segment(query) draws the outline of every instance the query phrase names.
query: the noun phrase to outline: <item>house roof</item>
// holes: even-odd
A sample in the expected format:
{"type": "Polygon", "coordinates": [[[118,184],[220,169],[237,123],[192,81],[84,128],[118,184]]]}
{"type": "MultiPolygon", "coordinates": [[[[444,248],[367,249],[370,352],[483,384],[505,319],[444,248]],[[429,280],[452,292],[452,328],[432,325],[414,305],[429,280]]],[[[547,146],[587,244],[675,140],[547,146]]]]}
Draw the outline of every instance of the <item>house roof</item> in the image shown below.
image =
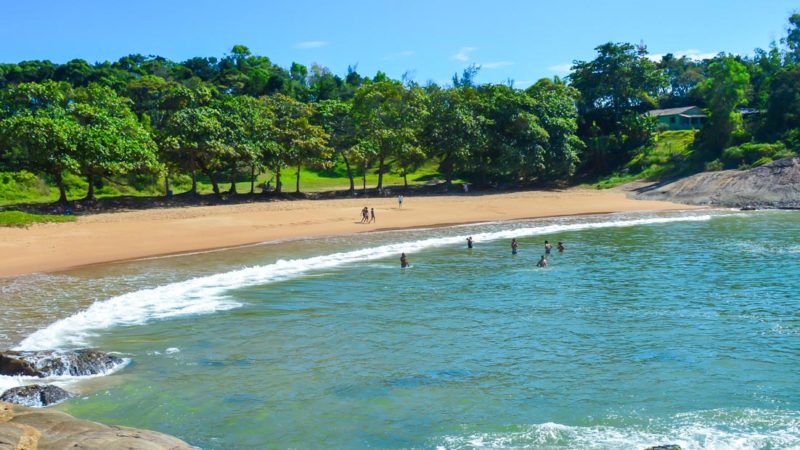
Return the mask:
{"type": "MultiPolygon", "coordinates": [[[[695,106],[690,106],[686,107],[650,110],[647,114],[651,116],[662,116],[679,115],[683,115],[687,112],[698,108],[695,106]]],[[[702,114],[689,114],[695,116],[702,114]]]]}

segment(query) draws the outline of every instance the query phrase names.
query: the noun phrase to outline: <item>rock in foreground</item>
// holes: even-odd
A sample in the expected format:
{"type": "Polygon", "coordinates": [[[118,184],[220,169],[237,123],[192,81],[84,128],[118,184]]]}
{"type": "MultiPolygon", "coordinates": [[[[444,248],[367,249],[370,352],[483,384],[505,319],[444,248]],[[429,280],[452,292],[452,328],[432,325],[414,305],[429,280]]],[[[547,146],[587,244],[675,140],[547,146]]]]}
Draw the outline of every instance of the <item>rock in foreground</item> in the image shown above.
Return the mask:
{"type": "Polygon", "coordinates": [[[29,385],[12,388],[5,391],[0,396],[0,401],[12,403],[30,407],[43,407],[59,403],[70,397],[70,393],[63,389],[52,385],[37,385],[29,385]]]}
{"type": "Polygon", "coordinates": [[[194,448],[179,439],[157,432],[117,426],[108,426],[93,422],[80,420],[61,412],[50,410],[32,409],[7,403],[0,403],[0,450],[11,449],[37,449],[41,450],[73,448],[90,449],[101,449],[186,450],[194,448]]]}
{"type": "Polygon", "coordinates": [[[768,164],[744,171],[733,170],[701,173],[666,184],[655,184],[634,190],[636,198],[652,200],[660,200],[699,205],[713,205],[742,208],[800,208],[800,157],[791,157],[778,160],[768,164]]]}
{"type": "Polygon", "coordinates": [[[79,349],[81,350],[61,351],[56,350],[42,351],[8,351],[0,354],[0,375],[13,376],[29,376],[42,378],[52,376],[83,376],[101,374],[106,372],[123,363],[123,359],[94,349],[79,349]]]}

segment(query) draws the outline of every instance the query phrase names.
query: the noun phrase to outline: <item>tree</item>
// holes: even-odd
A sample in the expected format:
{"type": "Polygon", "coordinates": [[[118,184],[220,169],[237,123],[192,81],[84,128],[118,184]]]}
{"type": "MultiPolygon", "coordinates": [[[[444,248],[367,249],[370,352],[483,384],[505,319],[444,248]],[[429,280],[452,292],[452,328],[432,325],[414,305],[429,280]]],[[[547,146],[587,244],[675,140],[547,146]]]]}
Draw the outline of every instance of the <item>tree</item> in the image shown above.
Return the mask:
{"type": "Polygon", "coordinates": [[[698,135],[698,140],[702,145],[713,157],[718,156],[729,143],[733,132],[741,124],[741,115],[734,110],[746,100],[750,78],[745,66],[730,55],[716,57],[709,66],[707,79],[701,84],[699,89],[706,101],[709,112],[709,119],[698,135]]]}
{"type": "Polygon", "coordinates": [[[117,96],[112,89],[91,83],[88,87],[77,89],[75,96],[75,101],[69,105],[68,110],[79,126],[75,150],[75,154],[81,174],[87,177],[88,187],[86,199],[91,200],[95,199],[94,188],[96,178],[109,172],[120,173],[141,169],[153,169],[157,168],[156,145],[148,133],[129,109],[129,100],[117,96]]]}
{"type": "Polygon", "coordinates": [[[470,159],[477,151],[486,145],[486,137],[485,128],[490,122],[481,112],[479,108],[479,92],[470,86],[465,87],[433,91],[428,98],[429,114],[423,128],[422,139],[427,149],[428,155],[438,158],[440,162],[440,168],[444,172],[447,186],[451,186],[455,170],[463,170],[470,159]]]}
{"type": "Polygon", "coordinates": [[[575,102],[579,95],[577,90],[560,82],[554,82],[546,78],[539,81],[527,89],[526,93],[534,100],[533,112],[538,118],[548,137],[545,155],[545,167],[541,175],[553,178],[571,176],[574,172],[579,159],[579,153],[585,148],[584,144],[576,134],[578,114],[575,102]]]}
{"type": "Polygon", "coordinates": [[[351,164],[351,159],[358,159],[357,153],[359,149],[355,148],[356,142],[356,137],[355,124],[351,114],[352,108],[352,104],[338,100],[322,100],[317,105],[316,111],[317,115],[317,120],[329,136],[329,144],[333,150],[340,155],[345,165],[346,171],[349,181],[349,190],[351,194],[355,191],[354,183],[354,176],[351,164]]]}
{"type": "Polygon", "coordinates": [[[425,115],[424,92],[418,88],[407,89],[398,81],[386,80],[363,85],[355,93],[353,107],[353,114],[357,124],[359,141],[364,141],[362,148],[371,148],[377,150],[378,168],[377,190],[383,189],[383,176],[386,168],[385,164],[388,157],[399,153],[416,145],[416,128],[421,124],[419,119],[425,115]]]}
{"type": "Polygon", "coordinates": [[[171,157],[189,170],[192,176],[192,184],[190,193],[197,194],[197,182],[196,173],[198,169],[206,175],[212,184],[214,193],[219,194],[220,190],[212,169],[228,153],[229,149],[224,140],[224,134],[219,111],[210,107],[200,107],[196,108],[185,108],[171,116],[167,124],[168,135],[164,147],[168,150],[171,157]]]}
{"type": "Polygon", "coordinates": [[[331,149],[326,145],[329,137],[322,127],[312,123],[313,108],[309,105],[282,94],[278,94],[271,98],[272,106],[275,116],[273,131],[274,139],[279,149],[276,168],[276,189],[279,193],[281,189],[280,172],[280,165],[296,166],[296,192],[300,194],[300,179],[301,169],[304,164],[315,166],[325,165],[331,154],[331,149]]]}
{"type": "Polygon", "coordinates": [[[790,26],[787,32],[787,36],[781,41],[786,44],[788,48],[787,59],[789,63],[800,64],[800,13],[796,13],[788,18],[790,26]]]}
{"type": "Polygon", "coordinates": [[[790,144],[800,144],[800,64],[787,67],[777,73],[770,83],[770,92],[767,102],[766,121],[764,133],[767,139],[776,139],[780,137],[786,137],[788,133],[793,133],[796,141],[790,144]]]}
{"type": "Polygon", "coordinates": [[[75,153],[79,132],[79,126],[67,110],[73,96],[72,89],[68,84],[61,82],[46,81],[42,83],[22,83],[7,89],[3,92],[2,105],[3,118],[0,122],[0,139],[5,147],[24,155],[25,167],[34,172],[43,172],[52,176],[59,190],[59,202],[67,202],[66,189],[63,180],[63,172],[77,171],[78,163],[75,153]]]}

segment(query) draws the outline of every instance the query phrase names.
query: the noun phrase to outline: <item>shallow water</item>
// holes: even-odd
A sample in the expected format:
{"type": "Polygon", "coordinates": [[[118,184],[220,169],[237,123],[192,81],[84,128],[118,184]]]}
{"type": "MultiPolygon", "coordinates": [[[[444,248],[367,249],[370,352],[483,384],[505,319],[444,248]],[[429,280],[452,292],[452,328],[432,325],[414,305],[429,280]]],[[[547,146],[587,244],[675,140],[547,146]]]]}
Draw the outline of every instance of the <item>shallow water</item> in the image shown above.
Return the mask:
{"type": "Polygon", "coordinates": [[[133,362],[118,373],[67,386],[82,395],[58,407],[79,417],[164,431],[203,448],[626,448],[672,443],[691,448],[800,448],[800,317],[796,300],[800,279],[800,215],[789,212],[741,213],[714,211],[565,218],[384,233],[264,245],[232,250],[109,265],[49,276],[41,275],[2,282],[0,292],[10,307],[0,320],[0,339],[23,348],[94,346],[128,356],[133,362]],[[568,252],[552,255],[548,269],[535,269],[544,239],[566,241],[568,252]],[[399,270],[399,252],[409,252],[411,269],[399,270]],[[520,239],[520,255],[510,256],[510,237],[520,239]],[[476,249],[465,250],[464,238],[474,236],[476,249]]]}

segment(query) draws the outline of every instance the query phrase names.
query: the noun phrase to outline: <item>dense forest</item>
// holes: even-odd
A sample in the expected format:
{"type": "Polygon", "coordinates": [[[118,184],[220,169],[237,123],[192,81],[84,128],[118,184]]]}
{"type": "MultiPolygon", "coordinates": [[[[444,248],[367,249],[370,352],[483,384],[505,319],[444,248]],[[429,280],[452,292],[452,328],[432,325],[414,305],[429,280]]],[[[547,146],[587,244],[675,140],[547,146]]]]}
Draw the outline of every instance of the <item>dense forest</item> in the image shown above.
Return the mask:
{"type": "Polygon", "coordinates": [[[195,57],[178,63],[158,56],[128,55],[115,62],[91,63],[78,59],[62,64],[39,60],[0,65],[0,176],[6,183],[34,179],[59,187],[59,201],[67,201],[66,179],[85,179],[85,198],[91,200],[109,179],[166,193],[178,188],[196,194],[199,179],[211,185],[215,194],[236,193],[236,181],[249,180],[252,193],[258,175],[269,171],[273,191],[302,190],[301,172],[339,168],[348,176],[351,191],[366,187],[367,173],[377,175],[377,183],[368,187],[382,191],[387,172],[404,178],[424,165],[435,165],[445,186],[459,179],[477,186],[547,184],[593,179],[632,168],[631,161],[647,164],[641,153],[658,139],[659,127],[646,110],[694,105],[703,108],[709,120],[690,138],[691,153],[676,154],[678,171],[705,170],[756,165],[800,151],[800,14],[793,14],[782,40],[749,56],[722,54],[702,62],[669,54],[654,62],[644,45],[610,42],[597,47],[594,60],[575,61],[567,78],[542,79],[523,91],[512,84],[479,84],[479,66],[469,66],[447,86],[392,79],[382,72],[367,78],[351,66],[342,77],[319,65],[282,67],[238,44],[225,57],[195,57]]]}

